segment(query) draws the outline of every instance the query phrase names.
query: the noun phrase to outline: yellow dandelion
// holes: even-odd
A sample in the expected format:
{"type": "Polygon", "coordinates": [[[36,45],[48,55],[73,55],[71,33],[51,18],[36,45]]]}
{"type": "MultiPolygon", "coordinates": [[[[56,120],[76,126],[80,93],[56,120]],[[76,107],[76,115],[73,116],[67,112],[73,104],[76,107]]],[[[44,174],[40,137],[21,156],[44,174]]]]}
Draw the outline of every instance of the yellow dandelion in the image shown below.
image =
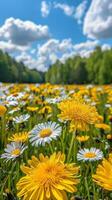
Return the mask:
{"type": "Polygon", "coordinates": [[[93,175],[93,180],[100,186],[107,190],[112,191],[112,154],[109,154],[109,157],[107,161],[107,159],[103,159],[102,164],[99,164],[97,168],[96,173],[97,174],[93,175]]]}
{"type": "Polygon", "coordinates": [[[0,105],[0,117],[1,117],[5,114],[7,110],[5,106],[4,105],[0,105]]]}
{"type": "Polygon", "coordinates": [[[112,134],[108,134],[107,137],[108,140],[112,140],[112,134]]]}
{"type": "Polygon", "coordinates": [[[84,142],[88,140],[89,138],[89,136],[85,135],[87,136],[77,136],[76,139],[80,142],[84,142]]]}
{"type": "Polygon", "coordinates": [[[109,131],[110,130],[110,126],[106,124],[102,123],[103,124],[95,124],[95,127],[101,129],[109,131]]]}
{"type": "Polygon", "coordinates": [[[73,130],[87,130],[89,129],[89,125],[94,124],[95,124],[98,119],[98,115],[99,116],[96,110],[96,108],[90,105],[85,103],[79,98],[79,100],[68,100],[64,101],[59,104],[59,109],[61,110],[61,114],[59,114],[59,117],[63,120],[67,120],[71,122],[71,126],[73,130]]]}
{"type": "Polygon", "coordinates": [[[13,136],[9,138],[9,141],[18,142],[26,142],[28,140],[29,132],[18,132],[20,133],[16,133],[12,135],[13,136]]]}
{"type": "Polygon", "coordinates": [[[42,114],[47,113],[51,113],[52,112],[52,108],[51,107],[46,105],[47,106],[45,106],[41,109],[40,109],[39,113],[42,114]]]}
{"type": "Polygon", "coordinates": [[[55,153],[50,156],[50,158],[47,157],[42,154],[39,155],[39,159],[38,159],[34,156],[32,156],[32,159],[28,162],[30,166],[31,167],[26,166],[22,166],[21,169],[26,175],[27,176],[22,177],[17,184],[17,190],[19,190],[18,196],[19,198],[23,198],[25,200],[37,200],[35,199],[42,200],[53,199],[64,200],[68,200],[66,192],[68,192],[73,193],[77,191],[76,186],[79,182],[77,178],[78,170],[79,172],[79,167],[77,167],[73,164],[66,164],[64,163],[65,159],[65,155],[60,153],[57,154],[55,153]]]}
{"type": "Polygon", "coordinates": [[[38,109],[38,107],[27,107],[27,110],[32,112],[36,112],[38,109]]]}

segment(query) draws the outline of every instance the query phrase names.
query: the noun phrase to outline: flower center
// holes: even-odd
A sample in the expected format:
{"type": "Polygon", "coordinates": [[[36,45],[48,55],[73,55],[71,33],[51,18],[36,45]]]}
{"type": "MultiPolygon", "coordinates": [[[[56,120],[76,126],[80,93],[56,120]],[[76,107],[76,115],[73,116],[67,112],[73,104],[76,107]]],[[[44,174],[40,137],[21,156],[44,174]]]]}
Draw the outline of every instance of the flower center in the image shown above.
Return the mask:
{"type": "Polygon", "coordinates": [[[87,158],[95,158],[96,156],[96,154],[92,152],[88,152],[84,154],[84,157],[87,158]]]}
{"type": "Polygon", "coordinates": [[[50,128],[46,128],[40,131],[40,137],[44,138],[50,136],[52,134],[52,130],[50,128]]]}
{"type": "Polygon", "coordinates": [[[59,164],[58,162],[57,165],[54,160],[52,161],[50,160],[49,162],[45,163],[46,162],[41,163],[38,167],[38,169],[35,169],[33,174],[32,172],[32,178],[35,182],[35,183],[37,182],[41,184],[39,185],[45,185],[46,187],[51,186],[54,184],[58,183],[61,178],[64,178],[64,175],[63,174],[65,169],[63,165],[64,164],[59,164]],[[54,162],[55,163],[48,163],[50,162],[54,162]]]}
{"type": "Polygon", "coordinates": [[[16,156],[20,155],[20,149],[14,149],[13,151],[12,149],[11,155],[16,156]]]}

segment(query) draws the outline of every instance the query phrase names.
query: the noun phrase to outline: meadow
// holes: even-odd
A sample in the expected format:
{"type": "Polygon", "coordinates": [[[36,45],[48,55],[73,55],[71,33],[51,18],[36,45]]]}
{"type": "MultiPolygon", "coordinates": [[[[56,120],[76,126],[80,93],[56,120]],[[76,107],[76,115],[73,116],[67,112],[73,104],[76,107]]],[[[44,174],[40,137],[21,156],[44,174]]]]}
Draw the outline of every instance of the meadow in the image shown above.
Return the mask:
{"type": "Polygon", "coordinates": [[[112,85],[99,86],[91,85],[52,85],[48,83],[44,84],[6,84],[0,83],[0,200],[63,200],[112,200],[112,85]]]}

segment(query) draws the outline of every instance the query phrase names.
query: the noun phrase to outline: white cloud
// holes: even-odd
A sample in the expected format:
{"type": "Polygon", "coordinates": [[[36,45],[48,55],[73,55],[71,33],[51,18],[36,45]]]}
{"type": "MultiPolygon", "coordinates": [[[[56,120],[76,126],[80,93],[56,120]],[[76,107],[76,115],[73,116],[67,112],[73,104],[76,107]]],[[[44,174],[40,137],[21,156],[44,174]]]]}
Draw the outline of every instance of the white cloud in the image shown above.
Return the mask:
{"type": "Polygon", "coordinates": [[[59,44],[59,41],[55,39],[51,39],[46,42],[46,43],[39,47],[39,52],[38,50],[39,55],[46,55],[50,53],[58,51],[57,50],[57,48],[59,44]]]}
{"type": "Polygon", "coordinates": [[[71,39],[64,39],[63,41],[62,39],[62,43],[61,41],[59,45],[59,49],[61,52],[65,52],[71,50],[73,46],[72,41],[71,39]]]}
{"type": "Polygon", "coordinates": [[[41,4],[41,11],[42,17],[47,17],[49,15],[51,8],[51,4],[46,2],[47,1],[42,1],[41,4]]]}
{"type": "Polygon", "coordinates": [[[66,15],[71,16],[73,15],[74,11],[74,7],[73,6],[69,6],[68,4],[54,3],[54,8],[58,8],[62,10],[66,15]]]}
{"type": "Polygon", "coordinates": [[[112,38],[112,1],[110,0],[92,0],[92,2],[88,11],[85,17],[84,21],[84,25],[83,30],[84,34],[88,36],[88,37],[93,39],[112,38]]]}
{"type": "Polygon", "coordinates": [[[69,58],[71,58],[75,56],[75,55],[79,55],[82,57],[87,57],[91,54],[90,53],[94,51],[94,48],[100,43],[97,41],[89,41],[89,40],[83,43],[77,44],[73,44],[71,40],[72,39],[65,39],[61,41],[57,40],[52,38],[42,45],[41,46],[37,46],[37,50],[36,48],[35,52],[33,48],[33,56],[31,51],[29,52],[21,52],[23,53],[15,58],[19,61],[23,61],[29,68],[35,68],[42,71],[46,71],[49,67],[49,66],[53,64],[58,60],[60,60],[63,64],[69,58]]]}
{"type": "Polygon", "coordinates": [[[45,62],[43,62],[44,70],[47,70],[49,66],[49,65],[53,64],[58,60],[62,60],[60,59],[64,56],[63,55],[68,53],[69,54],[72,50],[73,47],[71,39],[65,39],[61,41],[55,39],[51,39],[49,40],[44,44],[42,46],[38,47],[38,50],[37,57],[42,60],[44,60],[40,58],[46,58],[45,62]]]}
{"type": "Polygon", "coordinates": [[[87,57],[94,51],[95,47],[99,45],[99,41],[95,40],[97,41],[93,41],[87,40],[88,41],[78,44],[74,45],[74,49],[76,53],[82,57],[87,57]]]}
{"type": "Polygon", "coordinates": [[[33,53],[32,51],[28,52],[22,52],[20,55],[16,56],[16,60],[19,61],[21,61],[30,68],[35,68],[42,71],[46,71],[50,65],[55,63],[59,58],[60,62],[62,58],[62,60],[64,54],[68,54],[72,51],[73,47],[73,45],[71,39],[65,39],[61,41],[55,39],[51,39],[42,45],[37,46],[37,49],[33,49],[33,53]]]}
{"type": "Polygon", "coordinates": [[[16,60],[19,62],[21,61],[27,66],[31,69],[36,69],[40,71],[46,71],[48,68],[49,64],[47,58],[47,57],[42,56],[34,58],[35,57],[31,57],[33,56],[31,55],[27,52],[22,52],[20,55],[16,56],[16,60]]]}
{"type": "Polygon", "coordinates": [[[54,53],[50,53],[52,54],[49,54],[49,59],[53,65],[58,59],[58,56],[54,53]]]}
{"type": "Polygon", "coordinates": [[[26,50],[30,47],[23,47],[16,45],[13,44],[9,42],[4,41],[0,41],[0,50],[1,48],[4,52],[11,53],[9,54],[16,52],[21,52],[26,50]]]}
{"type": "Polygon", "coordinates": [[[47,39],[49,36],[49,31],[48,26],[46,26],[38,25],[30,21],[23,21],[19,19],[10,18],[6,20],[3,26],[0,27],[0,38],[3,42],[3,40],[11,41],[9,42],[16,45],[25,46],[26,46],[32,43],[33,42],[40,40],[47,39]]]}
{"type": "Polygon", "coordinates": [[[49,40],[44,44],[38,48],[38,52],[39,56],[44,55],[42,56],[47,56],[47,55],[49,56],[50,54],[54,54],[54,53],[59,55],[60,57],[61,55],[61,54],[71,51],[71,50],[73,46],[71,39],[65,39],[61,41],[55,39],[51,39],[49,40]]]}
{"type": "Polygon", "coordinates": [[[44,1],[42,1],[41,6],[41,13],[42,17],[47,17],[50,13],[51,9],[58,9],[62,10],[65,15],[73,18],[77,20],[78,24],[81,24],[82,20],[82,19],[84,16],[87,5],[87,0],[84,0],[84,1],[77,6],[78,7],[67,5],[69,4],[63,3],[58,3],[54,1],[50,2],[44,1]]]}
{"type": "Polygon", "coordinates": [[[83,49],[92,49],[98,45],[99,45],[99,41],[95,40],[97,41],[92,41],[88,40],[85,42],[74,45],[74,49],[77,51],[81,51],[83,49]]]}
{"type": "Polygon", "coordinates": [[[80,4],[78,5],[75,11],[74,18],[77,20],[78,24],[81,24],[82,20],[83,15],[84,16],[87,5],[87,0],[85,0],[80,4]]]}
{"type": "Polygon", "coordinates": [[[112,47],[108,44],[103,44],[101,47],[103,51],[108,50],[112,49],[110,48],[112,47]]]}

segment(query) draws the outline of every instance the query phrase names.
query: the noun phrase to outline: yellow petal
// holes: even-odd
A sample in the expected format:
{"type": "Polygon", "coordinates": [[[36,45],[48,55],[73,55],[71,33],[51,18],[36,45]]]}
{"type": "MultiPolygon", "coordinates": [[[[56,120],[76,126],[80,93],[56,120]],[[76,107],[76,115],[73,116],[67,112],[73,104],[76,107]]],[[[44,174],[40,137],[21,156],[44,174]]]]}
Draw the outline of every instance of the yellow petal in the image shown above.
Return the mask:
{"type": "Polygon", "coordinates": [[[62,192],[59,192],[59,190],[52,188],[51,190],[54,196],[57,200],[64,200],[63,197],[64,196],[60,193],[62,192]]]}

